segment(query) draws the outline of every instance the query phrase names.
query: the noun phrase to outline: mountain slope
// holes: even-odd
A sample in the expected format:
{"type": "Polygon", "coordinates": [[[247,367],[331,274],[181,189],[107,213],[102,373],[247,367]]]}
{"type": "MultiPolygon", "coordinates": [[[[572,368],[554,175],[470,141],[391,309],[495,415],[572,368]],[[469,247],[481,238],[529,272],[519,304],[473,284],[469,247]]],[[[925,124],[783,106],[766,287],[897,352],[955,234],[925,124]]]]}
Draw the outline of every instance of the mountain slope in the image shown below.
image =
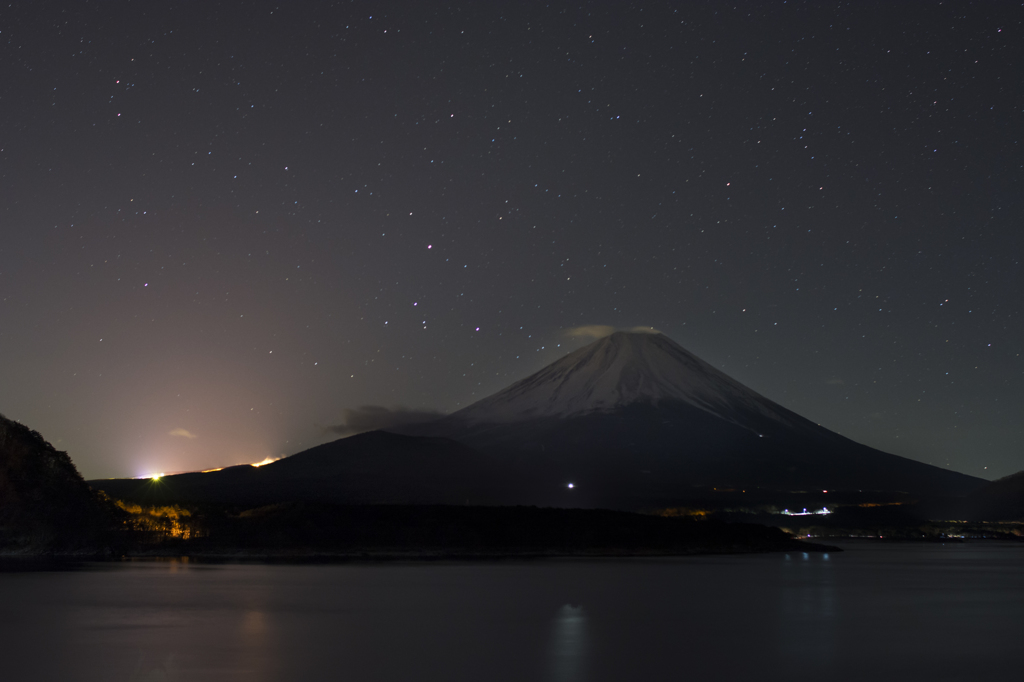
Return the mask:
{"type": "Polygon", "coordinates": [[[374,431],[330,442],[260,467],[242,465],[211,472],[173,475],[157,479],[119,479],[90,481],[91,485],[114,497],[152,504],[171,502],[212,502],[251,505],[268,504],[301,500],[350,504],[467,504],[500,498],[500,478],[490,474],[488,461],[467,446],[442,438],[424,438],[374,431]]]}

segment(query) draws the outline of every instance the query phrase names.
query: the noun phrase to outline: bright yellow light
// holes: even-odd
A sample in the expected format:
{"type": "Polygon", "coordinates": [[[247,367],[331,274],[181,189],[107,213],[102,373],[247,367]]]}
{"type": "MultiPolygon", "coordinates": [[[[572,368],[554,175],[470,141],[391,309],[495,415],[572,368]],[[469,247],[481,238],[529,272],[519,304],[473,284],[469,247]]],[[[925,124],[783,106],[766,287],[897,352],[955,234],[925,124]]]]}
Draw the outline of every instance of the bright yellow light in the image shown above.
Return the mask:
{"type": "Polygon", "coordinates": [[[154,474],[150,476],[151,480],[156,481],[160,480],[164,475],[165,474],[161,472],[161,473],[154,474]]]}
{"type": "Polygon", "coordinates": [[[251,463],[251,466],[256,467],[260,467],[274,462],[279,460],[281,458],[272,458],[268,456],[261,461],[256,463],[251,463]]]}

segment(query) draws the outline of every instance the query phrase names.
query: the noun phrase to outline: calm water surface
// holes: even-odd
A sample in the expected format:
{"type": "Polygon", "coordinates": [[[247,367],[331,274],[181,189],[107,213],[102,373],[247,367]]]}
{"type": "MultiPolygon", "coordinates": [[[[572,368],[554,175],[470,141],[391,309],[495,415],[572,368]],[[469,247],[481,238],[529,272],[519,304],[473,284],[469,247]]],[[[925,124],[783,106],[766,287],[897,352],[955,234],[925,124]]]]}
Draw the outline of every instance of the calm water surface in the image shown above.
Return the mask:
{"type": "Polygon", "coordinates": [[[0,572],[0,676],[1,680],[206,681],[385,681],[794,680],[1022,680],[1024,657],[1024,545],[978,543],[961,545],[847,545],[844,553],[708,557],[656,560],[550,561],[522,563],[395,565],[207,565],[176,561],[89,565],[73,572],[0,572]]]}

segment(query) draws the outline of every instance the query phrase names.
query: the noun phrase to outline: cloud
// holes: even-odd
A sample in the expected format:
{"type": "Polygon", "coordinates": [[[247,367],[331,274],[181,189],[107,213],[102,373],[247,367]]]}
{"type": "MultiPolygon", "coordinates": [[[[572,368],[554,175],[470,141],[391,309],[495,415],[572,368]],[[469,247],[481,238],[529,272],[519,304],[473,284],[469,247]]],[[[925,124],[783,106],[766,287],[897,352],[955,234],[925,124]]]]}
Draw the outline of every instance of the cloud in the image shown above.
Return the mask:
{"type": "Polygon", "coordinates": [[[198,436],[181,427],[178,427],[168,432],[167,436],[168,435],[177,437],[181,437],[189,439],[196,439],[198,436]]]}
{"type": "Polygon", "coordinates": [[[564,334],[569,337],[586,337],[598,339],[612,334],[617,330],[615,327],[606,325],[583,325],[565,330],[564,334]]]}
{"type": "Polygon", "coordinates": [[[661,333],[653,327],[645,326],[640,326],[629,328],[619,328],[608,325],[583,325],[570,328],[564,331],[565,336],[570,337],[584,337],[598,339],[608,336],[617,331],[624,331],[634,333],[645,333],[656,334],[661,333]]]}
{"type": "Polygon", "coordinates": [[[345,436],[376,430],[390,430],[411,425],[429,422],[444,416],[441,412],[426,410],[412,410],[400,407],[392,408],[370,405],[366,405],[351,409],[344,409],[343,414],[344,419],[341,424],[326,427],[327,432],[345,436]]]}

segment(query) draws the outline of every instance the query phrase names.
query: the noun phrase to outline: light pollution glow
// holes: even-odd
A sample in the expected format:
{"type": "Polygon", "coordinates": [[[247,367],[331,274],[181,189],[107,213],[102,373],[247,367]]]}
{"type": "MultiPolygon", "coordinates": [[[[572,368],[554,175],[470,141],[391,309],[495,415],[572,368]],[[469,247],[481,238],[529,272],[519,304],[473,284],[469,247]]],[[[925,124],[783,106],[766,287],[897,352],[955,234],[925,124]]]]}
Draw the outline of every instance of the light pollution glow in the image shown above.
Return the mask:
{"type": "MultiPolygon", "coordinates": [[[[233,466],[243,466],[247,465],[256,468],[258,468],[282,459],[282,457],[271,457],[267,456],[263,460],[256,462],[240,463],[233,466]]],[[[149,479],[155,481],[159,481],[163,476],[185,473],[194,473],[189,471],[180,471],[169,474],[165,472],[154,473],[141,476],[135,478],[139,480],[144,479],[149,479]]],[[[209,469],[201,470],[200,473],[209,473],[223,470],[229,467],[218,467],[209,469]]]]}

